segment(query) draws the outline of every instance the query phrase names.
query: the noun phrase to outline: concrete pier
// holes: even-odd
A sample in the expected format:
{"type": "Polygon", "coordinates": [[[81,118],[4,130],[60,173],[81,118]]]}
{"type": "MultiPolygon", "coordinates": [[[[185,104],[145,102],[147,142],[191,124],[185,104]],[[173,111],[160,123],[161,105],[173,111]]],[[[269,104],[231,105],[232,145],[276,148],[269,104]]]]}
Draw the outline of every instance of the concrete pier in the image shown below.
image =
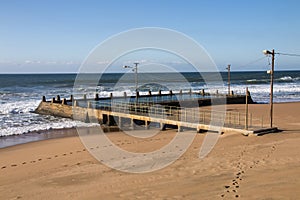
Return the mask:
{"type": "MultiPolygon", "coordinates": [[[[190,89],[186,94],[181,90],[177,95],[172,91],[163,94],[161,90],[155,96],[150,90],[147,95],[139,95],[136,97],[131,96],[127,97],[126,93],[121,97],[115,97],[111,92],[109,97],[103,98],[99,98],[98,94],[95,94],[94,98],[89,98],[85,95],[80,99],[75,99],[72,95],[69,99],[63,98],[62,102],[59,95],[48,102],[44,96],[41,102],[35,112],[41,114],[51,115],[89,122],[104,124],[109,126],[117,124],[121,127],[124,126],[125,119],[129,119],[132,130],[137,126],[143,126],[148,130],[150,122],[159,124],[161,130],[165,130],[168,125],[176,127],[179,132],[185,128],[192,128],[199,132],[202,130],[220,130],[220,127],[214,127],[210,125],[210,121],[212,114],[208,111],[203,111],[196,113],[197,109],[189,108],[189,105],[195,105],[195,101],[200,106],[211,105],[211,101],[214,101],[214,105],[219,103],[236,104],[234,103],[242,104],[246,102],[247,95],[223,95],[219,94],[210,98],[203,98],[204,95],[210,95],[201,90],[193,93],[190,89]],[[174,96],[186,97],[186,99],[178,100],[174,99],[174,96]],[[180,101],[183,101],[186,108],[180,107],[180,101]],[[146,102],[150,98],[152,99],[146,102]]],[[[247,134],[250,130],[243,130],[243,116],[239,113],[222,113],[227,115],[227,121],[221,129],[223,131],[234,129],[247,134]]],[[[248,96],[248,102],[253,103],[251,96],[248,96]]]]}

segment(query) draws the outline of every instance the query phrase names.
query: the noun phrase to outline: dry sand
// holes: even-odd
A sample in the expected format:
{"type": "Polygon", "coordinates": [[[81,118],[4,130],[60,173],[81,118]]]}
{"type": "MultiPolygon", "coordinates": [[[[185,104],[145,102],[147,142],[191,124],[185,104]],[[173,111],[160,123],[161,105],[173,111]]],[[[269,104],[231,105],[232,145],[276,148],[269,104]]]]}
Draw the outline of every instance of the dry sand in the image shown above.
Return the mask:
{"type": "MultiPolygon", "coordinates": [[[[274,123],[284,132],[256,137],[257,136],[246,137],[236,133],[226,133],[220,136],[218,142],[211,153],[203,159],[198,158],[199,150],[206,134],[197,134],[192,144],[182,157],[169,166],[158,171],[139,174],[124,173],[107,167],[99,162],[89,154],[90,148],[84,147],[78,137],[71,137],[34,142],[0,149],[0,199],[299,199],[300,195],[300,119],[300,103],[274,104],[275,116],[274,123]]],[[[109,137],[115,144],[124,149],[137,152],[146,152],[157,149],[169,143],[177,132],[173,130],[166,130],[153,137],[144,139],[138,139],[119,133],[109,133],[109,137]]],[[[262,115],[268,117],[268,105],[250,105],[250,109],[258,119],[262,115]]],[[[245,105],[228,105],[227,110],[243,110],[245,105]]]]}

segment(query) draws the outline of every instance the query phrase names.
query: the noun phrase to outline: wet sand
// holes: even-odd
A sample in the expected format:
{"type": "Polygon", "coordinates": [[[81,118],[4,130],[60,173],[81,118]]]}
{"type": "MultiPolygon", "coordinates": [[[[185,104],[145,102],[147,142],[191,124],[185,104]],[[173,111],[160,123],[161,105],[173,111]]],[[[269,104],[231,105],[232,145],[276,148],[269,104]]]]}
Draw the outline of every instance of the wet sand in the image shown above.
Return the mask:
{"type": "Polygon", "coordinates": [[[2,148],[16,145],[21,144],[23,144],[31,142],[46,140],[50,139],[67,137],[78,136],[78,135],[75,128],[69,128],[67,129],[55,129],[44,131],[35,131],[28,133],[20,135],[16,135],[6,136],[0,137],[0,148],[2,148]]]}
{"type": "MultiPolygon", "coordinates": [[[[284,131],[283,132],[261,136],[243,136],[237,133],[226,133],[221,135],[212,152],[202,160],[197,157],[206,134],[197,134],[193,142],[182,156],[169,166],[157,171],[138,174],[126,173],[114,170],[102,164],[88,153],[98,148],[83,146],[79,137],[74,136],[28,143],[0,149],[0,191],[1,199],[297,199],[300,195],[300,145],[300,103],[274,104],[274,124],[284,131]]],[[[114,144],[123,149],[134,152],[147,152],[152,151],[168,144],[177,133],[174,129],[160,132],[155,136],[143,139],[136,138],[120,133],[108,133],[109,137],[114,144]]],[[[265,120],[269,115],[269,105],[257,104],[249,107],[254,116],[259,118],[263,115],[265,120]]],[[[243,110],[245,105],[227,105],[228,110],[243,110]]],[[[126,162],[127,158],[123,158],[122,162],[126,162]]],[[[75,130],[70,130],[75,135],[75,130]]],[[[184,134],[189,134],[188,130],[184,134]]]]}

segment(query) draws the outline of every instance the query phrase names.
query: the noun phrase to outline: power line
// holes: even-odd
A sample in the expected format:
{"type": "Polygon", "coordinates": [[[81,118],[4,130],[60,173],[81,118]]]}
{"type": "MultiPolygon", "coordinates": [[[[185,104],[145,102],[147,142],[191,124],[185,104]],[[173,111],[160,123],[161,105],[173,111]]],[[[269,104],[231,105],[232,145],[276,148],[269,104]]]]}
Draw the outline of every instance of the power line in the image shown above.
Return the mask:
{"type": "Polygon", "coordinates": [[[276,54],[289,56],[293,56],[300,57],[300,54],[296,54],[284,53],[276,53],[276,54]]]}
{"type": "Polygon", "coordinates": [[[253,64],[262,60],[265,59],[265,56],[264,56],[260,58],[252,61],[246,64],[245,64],[238,67],[243,67],[253,64]]]}
{"type": "MultiPolygon", "coordinates": [[[[266,56],[262,56],[264,57],[259,58],[248,63],[243,65],[240,65],[239,68],[245,67],[252,64],[256,63],[266,58],[266,56]]],[[[300,54],[283,53],[274,53],[280,55],[291,56],[300,57],[300,54]]],[[[269,64],[270,66],[270,62],[269,60],[269,64]]]]}

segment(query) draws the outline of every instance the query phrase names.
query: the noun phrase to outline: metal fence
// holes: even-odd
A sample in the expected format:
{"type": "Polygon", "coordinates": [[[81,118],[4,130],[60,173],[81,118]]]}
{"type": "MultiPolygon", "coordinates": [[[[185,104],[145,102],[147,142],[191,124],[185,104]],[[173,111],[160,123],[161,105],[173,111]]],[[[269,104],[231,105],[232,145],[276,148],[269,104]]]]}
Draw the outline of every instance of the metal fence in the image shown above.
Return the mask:
{"type": "Polygon", "coordinates": [[[123,113],[135,115],[146,116],[153,118],[155,118],[185,122],[203,124],[214,124],[221,125],[227,127],[245,129],[266,128],[266,123],[263,118],[259,119],[253,117],[252,113],[248,113],[248,117],[245,113],[240,112],[226,111],[218,111],[207,109],[201,107],[191,108],[178,107],[174,106],[169,106],[152,103],[145,103],[129,102],[115,101],[103,102],[100,104],[95,101],[91,101],[89,107],[96,109],[105,110],[113,112],[123,113]]]}

